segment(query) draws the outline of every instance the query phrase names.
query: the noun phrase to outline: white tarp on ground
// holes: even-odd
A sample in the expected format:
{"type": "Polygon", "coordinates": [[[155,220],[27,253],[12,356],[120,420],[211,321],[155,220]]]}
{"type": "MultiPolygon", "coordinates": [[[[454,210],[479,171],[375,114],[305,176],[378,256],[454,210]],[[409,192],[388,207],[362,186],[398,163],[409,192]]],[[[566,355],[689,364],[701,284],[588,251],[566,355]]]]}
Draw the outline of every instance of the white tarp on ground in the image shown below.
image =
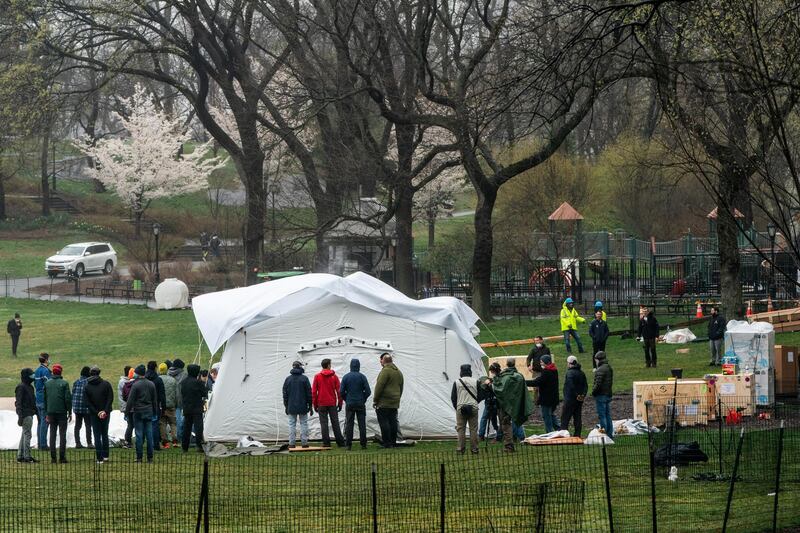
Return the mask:
{"type": "Polygon", "coordinates": [[[673,330],[666,333],[663,338],[665,343],[670,344],[685,344],[693,341],[697,338],[690,329],[686,328],[681,329],[673,330]]]}
{"type": "MultiPolygon", "coordinates": [[[[212,441],[236,441],[244,435],[266,441],[287,439],[287,422],[282,399],[282,386],[294,360],[298,359],[306,363],[306,374],[311,381],[319,370],[322,358],[332,359],[332,367],[341,378],[349,371],[351,359],[358,358],[363,372],[373,387],[380,371],[379,354],[391,352],[406,381],[398,419],[405,438],[450,436],[454,435],[454,414],[450,401],[450,392],[462,364],[471,364],[476,376],[484,373],[483,352],[470,332],[478,316],[461,301],[453,298],[434,298],[420,301],[412,300],[376,279],[361,272],[344,278],[325,274],[310,274],[273,281],[254,286],[200,296],[192,302],[198,324],[209,347],[214,350],[227,341],[213,395],[205,420],[205,438],[212,441]]],[[[367,421],[370,434],[379,433],[376,417],[368,400],[367,421]]],[[[317,414],[310,419],[311,438],[319,438],[319,420],[317,414]]],[[[344,409],[340,415],[340,424],[344,425],[344,409]]]]}
{"type": "MultiPolygon", "coordinates": [[[[17,449],[21,436],[22,428],[17,425],[18,418],[15,411],[5,410],[0,410],[0,449],[4,450],[17,449]]],[[[111,440],[120,440],[124,439],[124,435],[127,425],[121,412],[116,410],[111,413],[111,418],[109,422],[109,436],[111,440]]],[[[68,424],[67,434],[67,446],[73,449],[75,445],[74,438],[74,417],[72,422],[68,424]]],[[[33,423],[31,444],[32,448],[37,448],[37,443],[36,426],[38,418],[34,416],[33,423]]],[[[81,428],[81,442],[85,447],[85,429],[81,428]]]]}

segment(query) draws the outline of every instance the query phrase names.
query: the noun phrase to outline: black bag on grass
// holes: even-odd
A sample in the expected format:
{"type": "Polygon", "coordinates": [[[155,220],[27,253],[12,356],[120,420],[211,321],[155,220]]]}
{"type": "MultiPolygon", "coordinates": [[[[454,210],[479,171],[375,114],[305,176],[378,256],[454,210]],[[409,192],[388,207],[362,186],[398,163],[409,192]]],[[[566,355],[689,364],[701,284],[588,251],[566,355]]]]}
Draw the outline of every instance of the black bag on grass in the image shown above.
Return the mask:
{"type": "Polygon", "coordinates": [[[654,456],[656,466],[683,466],[697,462],[708,462],[708,457],[700,448],[698,442],[691,442],[689,443],[672,443],[672,453],[670,454],[669,445],[665,445],[656,449],[654,456]]]}

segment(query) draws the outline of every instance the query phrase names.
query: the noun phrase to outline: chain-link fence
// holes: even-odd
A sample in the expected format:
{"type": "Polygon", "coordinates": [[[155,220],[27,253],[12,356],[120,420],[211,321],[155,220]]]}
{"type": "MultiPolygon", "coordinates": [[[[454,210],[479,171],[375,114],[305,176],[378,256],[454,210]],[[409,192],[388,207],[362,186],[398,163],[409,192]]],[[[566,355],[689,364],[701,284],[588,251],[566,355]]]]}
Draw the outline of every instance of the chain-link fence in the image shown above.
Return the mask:
{"type": "Polygon", "coordinates": [[[157,452],[153,464],[135,463],[131,450],[113,449],[109,463],[96,464],[92,450],[68,450],[68,464],[50,464],[47,452],[33,452],[39,464],[17,463],[15,451],[0,452],[0,531],[142,531],[179,532],[197,530],[236,532],[363,532],[652,531],[691,531],[695,530],[760,531],[778,529],[800,524],[800,425],[796,409],[760,410],[742,418],[729,417],[730,409],[722,408],[723,415],[689,427],[680,427],[686,420],[667,420],[663,432],[638,435],[616,435],[614,445],[560,445],[518,446],[516,453],[505,453],[499,444],[482,442],[479,454],[455,454],[452,443],[419,443],[415,446],[386,451],[371,447],[366,451],[329,451],[218,458],[173,449],[157,452]],[[673,466],[676,480],[668,479],[673,466]]]}

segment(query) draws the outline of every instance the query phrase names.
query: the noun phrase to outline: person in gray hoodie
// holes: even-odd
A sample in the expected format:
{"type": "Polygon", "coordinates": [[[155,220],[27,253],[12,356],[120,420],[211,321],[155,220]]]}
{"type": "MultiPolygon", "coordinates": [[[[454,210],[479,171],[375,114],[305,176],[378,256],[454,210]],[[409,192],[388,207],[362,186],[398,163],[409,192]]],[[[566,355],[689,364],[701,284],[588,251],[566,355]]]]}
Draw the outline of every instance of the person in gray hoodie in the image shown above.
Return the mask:
{"type": "Polygon", "coordinates": [[[165,408],[160,420],[160,437],[162,441],[162,447],[168,449],[172,446],[178,446],[176,430],[176,408],[178,388],[176,380],[168,374],[168,367],[166,363],[159,364],[159,373],[164,386],[165,400],[165,408]]]}
{"type": "Polygon", "coordinates": [[[357,417],[358,423],[360,444],[362,449],[366,449],[367,445],[366,424],[366,402],[371,394],[371,388],[365,375],[360,372],[360,359],[352,359],[350,365],[350,372],[343,377],[340,386],[340,396],[346,404],[345,438],[347,451],[351,451],[354,429],[354,421],[357,417]]]}
{"type": "Polygon", "coordinates": [[[181,395],[181,382],[186,379],[187,375],[185,368],[185,363],[177,357],[168,371],[168,375],[174,378],[177,386],[176,397],[176,406],[175,411],[176,425],[177,441],[182,443],[183,429],[183,405],[181,395]]]}
{"type": "Polygon", "coordinates": [[[125,431],[123,447],[130,448],[132,441],[133,431],[134,427],[132,418],[127,417],[126,412],[126,402],[124,392],[125,385],[131,381],[129,377],[128,377],[131,370],[131,365],[125,365],[123,375],[120,376],[117,386],[117,397],[120,411],[125,418],[127,426],[125,431]]]}

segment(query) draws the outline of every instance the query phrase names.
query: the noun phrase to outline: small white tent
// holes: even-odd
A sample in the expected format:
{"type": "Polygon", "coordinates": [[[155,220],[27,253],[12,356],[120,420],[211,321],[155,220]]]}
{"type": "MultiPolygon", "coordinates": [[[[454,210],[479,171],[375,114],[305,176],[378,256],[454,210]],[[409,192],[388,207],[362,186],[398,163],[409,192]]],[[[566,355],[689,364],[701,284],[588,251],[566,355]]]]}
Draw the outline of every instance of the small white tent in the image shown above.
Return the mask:
{"type": "MultiPolygon", "coordinates": [[[[193,311],[202,334],[212,353],[226,343],[218,378],[205,420],[205,438],[210,441],[233,441],[247,435],[263,440],[282,440],[287,438],[287,424],[282,397],[282,386],[294,360],[302,360],[311,381],[323,358],[332,359],[332,367],[341,378],[349,371],[351,359],[358,358],[371,385],[380,371],[379,354],[389,352],[404,375],[405,384],[399,415],[401,430],[406,438],[453,436],[455,419],[450,397],[453,382],[458,379],[460,364],[471,364],[474,376],[483,375],[482,350],[473,337],[477,315],[460,300],[448,297],[413,300],[369,275],[356,273],[345,278],[327,274],[310,274],[277,280],[253,286],[199,296],[193,300],[193,311]]],[[[375,412],[368,407],[367,423],[371,433],[379,433],[375,412]]],[[[311,438],[320,438],[318,416],[310,419],[311,438]]]]}

